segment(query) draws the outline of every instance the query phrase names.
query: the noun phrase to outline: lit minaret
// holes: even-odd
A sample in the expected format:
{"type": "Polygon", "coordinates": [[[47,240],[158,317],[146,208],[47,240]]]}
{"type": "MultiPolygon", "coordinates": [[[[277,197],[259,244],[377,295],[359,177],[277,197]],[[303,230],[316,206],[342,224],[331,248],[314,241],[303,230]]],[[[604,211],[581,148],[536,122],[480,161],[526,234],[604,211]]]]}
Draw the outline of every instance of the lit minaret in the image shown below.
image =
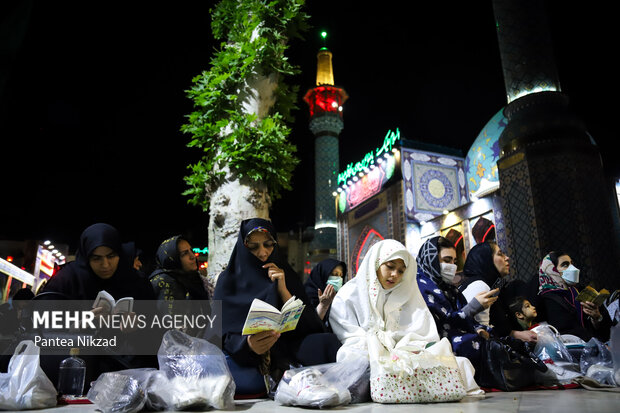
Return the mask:
{"type": "MultiPolygon", "coordinates": [[[[334,86],[334,79],[332,65],[332,53],[325,46],[319,50],[317,57],[317,74],[316,87],[307,91],[303,100],[309,105],[310,119],[309,127],[315,137],[315,234],[309,249],[312,255],[312,261],[317,262],[327,256],[336,257],[337,239],[336,211],[333,194],[337,187],[337,177],[339,169],[339,156],[338,137],[343,127],[342,112],[344,103],[348,97],[344,89],[334,86]]],[[[324,31],[322,35],[324,39],[326,35],[324,31]]]]}
{"type": "Polygon", "coordinates": [[[581,271],[580,276],[582,283],[593,282],[600,287],[620,288],[620,280],[616,275],[619,266],[617,237],[614,231],[614,217],[618,216],[618,208],[610,185],[606,180],[599,150],[583,122],[571,109],[568,96],[561,92],[559,78],[553,57],[553,51],[542,0],[492,0],[508,103],[503,112],[509,122],[499,138],[500,152],[498,167],[508,254],[517,277],[524,279],[536,276],[542,258],[551,250],[562,250],[568,253],[581,271]]]}

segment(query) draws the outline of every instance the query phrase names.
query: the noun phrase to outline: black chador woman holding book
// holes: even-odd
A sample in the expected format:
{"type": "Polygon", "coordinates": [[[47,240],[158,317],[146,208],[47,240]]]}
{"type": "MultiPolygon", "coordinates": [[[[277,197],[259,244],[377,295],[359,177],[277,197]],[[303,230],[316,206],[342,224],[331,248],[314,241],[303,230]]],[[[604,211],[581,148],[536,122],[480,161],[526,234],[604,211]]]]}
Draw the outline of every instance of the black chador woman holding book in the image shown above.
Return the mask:
{"type": "Polygon", "coordinates": [[[150,283],[139,274],[132,266],[124,244],[121,243],[120,233],[113,226],[103,223],[96,223],[86,228],[81,235],[75,261],[69,263],[49,280],[42,292],[49,294],[49,299],[90,300],[94,301],[100,291],[105,290],[118,300],[124,297],[132,297],[136,300],[154,300],[155,296],[150,283]]]}
{"type": "Polygon", "coordinates": [[[223,349],[236,384],[237,397],[259,397],[268,393],[271,385],[279,380],[284,371],[291,366],[312,365],[334,362],[340,343],[336,336],[325,332],[322,323],[308,299],[298,275],[280,255],[275,228],[269,220],[257,218],[242,221],[236,245],[233,250],[227,268],[220,274],[215,288],[214,299],[222,302],[223,349]],[[306,305],[294,330],[281,333],[271,330],[249,335],[242,335],[242,330],[253,300],[257,298],[279,309],[293,296],[297,297],[306,305]]]}
{"type": "MultiPolygon", "coordinates": [[[[68,264],[49,280],[42,292],[34,299],[61,300],[65,299],[83,301],[86,308],[90,308],[100,291],[105,291],[117,301],[127,296],[134,298],[133,313],[149,316],[154,313],[155,296],[150,282],[134,269],[126,248],[127,244],[122,244],[120,234],[117,229],[107,223],[96,223],[86,228],[81,234],[75,260],[68,264]]],[[[85,393],[91,381],[104,372],[143,367],[157,367],[157,360],[156,356],[160,338],[157,331],[150,329],[123,330],[107,329],[98,328],[97,337],[118,336],[118,348],[108,348],[100,354],[92,355],[80,355],[87,361],[85,393]]],[[[59,361],[66,356],[41,358],[41,365],[52,381],[56,382],[59,361]]],[[[97,315],[106,316],[104,307],[97,307],[92,310],[97,315]]]]}

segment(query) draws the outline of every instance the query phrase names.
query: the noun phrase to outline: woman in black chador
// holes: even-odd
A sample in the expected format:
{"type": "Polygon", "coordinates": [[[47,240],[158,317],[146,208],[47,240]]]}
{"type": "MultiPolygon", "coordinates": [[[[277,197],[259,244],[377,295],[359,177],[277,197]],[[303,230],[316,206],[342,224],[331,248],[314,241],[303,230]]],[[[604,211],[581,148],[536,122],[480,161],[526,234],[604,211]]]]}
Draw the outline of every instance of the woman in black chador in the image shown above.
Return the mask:
{"type": "MultiPolygon", "coordinates": [[[[117,300],[126,297],[134,297],[133,313],[149,316],[155,312],[152,304],[155,298],[151,285],[132,265],[132,259],[126,246],[122,244],[119,232],[113,226],[103,223],[97,223],[86,228],[81,235],[75,261],[69,263],[52,277],[35,299],[68,300],[83,300],[89,309],[100,291],[105,290],[117,300]]],[[[156,355],[160,337],[158,332],[150,329],[140,329],[133,331],[125,331],[118,335],[119,342],[126,343],[122,350],[107,349],[100,355],[82,355],[87,364],[87,370],[85,393],[91,381],[96,379],[100,373],[131,368],[148,367],[157,367],[156,355]],[[117,354],[131,348],[128,354],[117,354]]],[[[55,356],[45,357],[41,356],[41,366],[52,381],[56,382],[59,360],[55,356]]],[[[92,309],[102,315],[103,307],[92,309]]],[[[97,334],[106,334],[100,329],[97,334]]]]}
{"type": "Polygon", "coordinates": [[[342,285],[347,273],[347,265],[343,262],[332,258],[328,258],[316,264],[304,285],[306,293],[312,305],[315,309],[320,318],[324,321],[327,330],[331,332],[329,325],[329,311],[333,300],[337,292],[342,285]]]}
{"type": "Polygon", "coordinates": [[[111,294],[117,300],[124,297],[132,297],[136,300],[154,300],[155,296],[149,282],[134,269],[128,253],[121,241],[119,232],[113,226],[103,223],[97,223],[86,228],[81,235],[75,261],[69,263],[50,279],[44,288],[42,292],[57,293],[65,298],[73,300],[94,300],[100,291],[104,290],[111,294]]]}
{"type": "MultiPolygon", "coordinates": [[[[190,244],[187,240],[180,235],[176,235],[165,240],[160,245],[156,253],[156,268],[149,278],[158,301],[158,308],[160,313],[172,315],[173,314],[187,315],[194,314],[210,314],[209,302],[210,298],[198,269],[198,263],[190,244]]],[[[192,328],[188,327],[181,329],[186,333],[193,336],[201,336],[204,331],[196,327],[192,328]]]]}
{"type": "Polygon", "coordinates": [[[227,268],[220,274],[215,288],[214,299],[222,301],[222,324],[223,346],[235,382],[237,395],[254,396],[263,395],[269,391],[269,376],[277,382],[284,371],[292,365],[316,365],[335,361],[340,342],[335,335],[325,332],[321,321],[314,308],[310,303],[298,276],[286,261],[280,257],[275,228],[271,222],[264,219],[255,218],[242,221],[236,245],[233,250],[227,268]],[[241,334],[251,303],[257,298],[279,308],[293,295],[307,304],[295,330],[282,333],[267,331],[247,336],[241,334]]]}

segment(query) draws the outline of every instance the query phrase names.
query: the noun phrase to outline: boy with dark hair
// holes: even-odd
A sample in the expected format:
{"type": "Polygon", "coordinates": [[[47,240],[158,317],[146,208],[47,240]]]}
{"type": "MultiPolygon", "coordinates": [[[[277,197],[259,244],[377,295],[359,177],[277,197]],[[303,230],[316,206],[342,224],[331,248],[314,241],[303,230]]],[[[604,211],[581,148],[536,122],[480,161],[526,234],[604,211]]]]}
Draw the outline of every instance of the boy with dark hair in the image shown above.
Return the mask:
{"type": "Polygon", "coordinates": [[[515,316],[516,320],[523,330],[527,330],[536,324],[534,321],[537,316],[536,308],[523,296],[517,296],[509,306],[510,312],[515,316]]]}

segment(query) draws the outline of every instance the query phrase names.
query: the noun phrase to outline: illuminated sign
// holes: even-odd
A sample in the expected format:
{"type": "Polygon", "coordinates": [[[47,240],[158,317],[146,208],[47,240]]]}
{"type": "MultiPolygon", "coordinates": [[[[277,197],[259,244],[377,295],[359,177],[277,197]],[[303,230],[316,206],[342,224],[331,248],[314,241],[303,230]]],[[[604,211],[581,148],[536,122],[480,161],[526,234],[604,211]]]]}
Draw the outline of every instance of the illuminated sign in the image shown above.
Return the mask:
{"type": "Polygon", "coordinates": [[[394,156],[390,156],[386,159],[380,158],[376,166],[363,176],[347,186],[347,190],[339,192],[337,205],[339,213],[343,213],[352,209],[366,200],[379,193],[386,183],[395,175],[396,169],[396,160],[394,156]]]}
{"type": "Polygon", "coordinates": [[[362,160],[354,164],[352,163],[348,164],[345,170],[338,174],[338,185],[344,185],[353,177],[362,172],[366,172],[369,170],[370,166],[375,164],[375,159],[378,157],[391,152],[396,142],[400,140],[400,132],[397,127],[395,132],[388,130],[381,146],[379,146],[376,150],[372,150],[365,155],[362,160]]]}
{"type": "Polygon", "coordinates": [[[37,260],[40,260],[39,266],[39,270],[45,274],[50,278],[54,273],[55,257],[52,252],[39,246],[37,256],[37,260]]]}
{"type": "Polygon", "coordinates": [[[194,253],[204,254],[208,254],[209,252],[208,248],[206,247],[205,247],[201,249],[199,248],[194,248],[192,249],[194,253]]]}
{"type": "Polygon", "coordinates": [[[29,285],[33,285],[34,281],[34,276],[31,274],[21,269],[9,262],[1,258],[0,259],[0,272],[4,273],[25,283],[29,285]]]}

